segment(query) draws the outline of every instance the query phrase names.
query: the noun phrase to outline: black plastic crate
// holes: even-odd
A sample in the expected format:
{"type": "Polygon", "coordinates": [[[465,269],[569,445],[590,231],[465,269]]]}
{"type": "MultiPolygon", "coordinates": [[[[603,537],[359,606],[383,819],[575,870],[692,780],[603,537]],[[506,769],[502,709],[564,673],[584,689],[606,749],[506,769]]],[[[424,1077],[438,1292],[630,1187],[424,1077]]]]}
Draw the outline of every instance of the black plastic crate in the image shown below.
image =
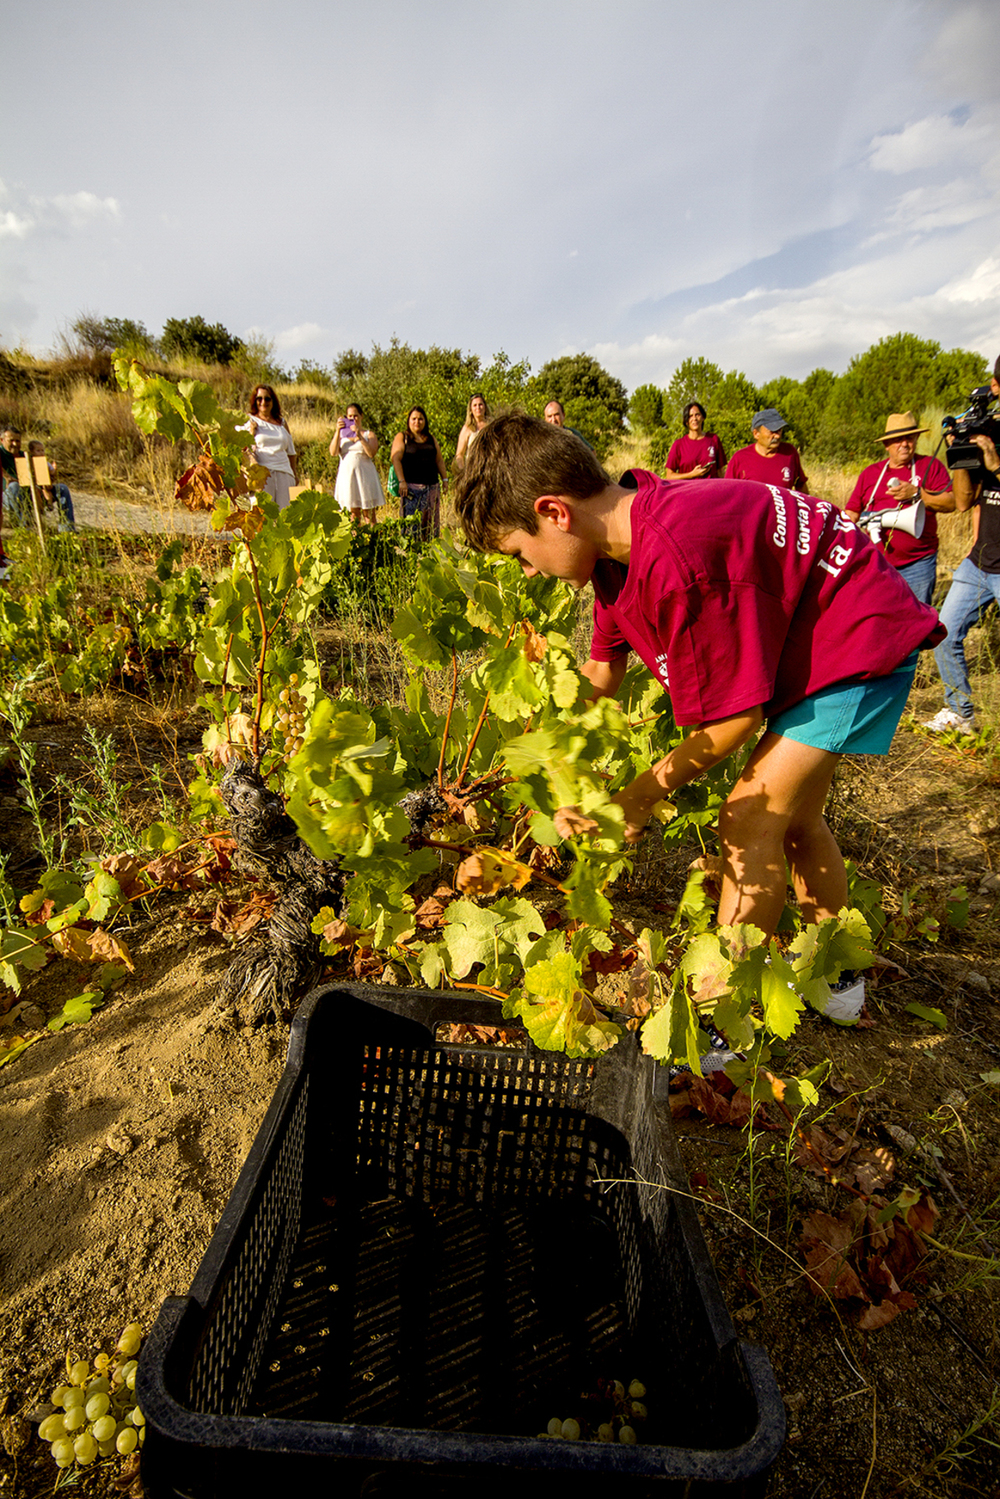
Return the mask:
{"type": "Polygon", "coordinates": [[[654,1068],[629,1036],[597,1063],[539,1051],[439,1043],[441,1025],[496,1021],[496,1005],[463,995],[342,984],[314,990],[294,1019],[285,1073],[188,1296],[166,1300],[140,1360],[138,1395],[148,1425],[141,1472],[149,1499],[316,1494],[403,1494],[418,1476],[421,1494],[487,1493],[606,1495],[609,1479],[629,1494],[760,1495],[785,1433],[783,1406],[765,1352],[736,1340],[691,1203],[667,1188],[685,1189],[667,1105],[654,1099],[654,1068]],[[551,1417],[581,1416],[580,1394],[601,1378],[644,1381],[650,1413],[637,1445],[538,1439],[551,1417]]]}

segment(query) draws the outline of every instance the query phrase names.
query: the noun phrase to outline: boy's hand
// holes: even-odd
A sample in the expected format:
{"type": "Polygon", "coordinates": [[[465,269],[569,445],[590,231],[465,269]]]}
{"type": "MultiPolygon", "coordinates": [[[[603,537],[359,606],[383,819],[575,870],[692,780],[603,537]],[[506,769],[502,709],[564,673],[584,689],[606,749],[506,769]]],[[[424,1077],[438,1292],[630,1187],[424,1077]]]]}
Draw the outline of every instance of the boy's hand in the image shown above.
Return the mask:
{"type": "Polygon", "coordinates": [[[729,718],[706,723],[690,732],[667,756],[612,798],[611,802],[622,807],[625,818],[625,837],[628,844],[637,842],[656,807],[680,787],[687,784],[726,758],[760,730],[763,719],[761,708],[755,708],[729,718]]]}
{"type": "Polygon", "coordinates": [[[625,821],[625,843],[638,842],[658,803],[664,800],[666,794],[656,780],[651,770],[639,776],[628,786],[611,798],[611,802],[623,809],[625,821]]]}

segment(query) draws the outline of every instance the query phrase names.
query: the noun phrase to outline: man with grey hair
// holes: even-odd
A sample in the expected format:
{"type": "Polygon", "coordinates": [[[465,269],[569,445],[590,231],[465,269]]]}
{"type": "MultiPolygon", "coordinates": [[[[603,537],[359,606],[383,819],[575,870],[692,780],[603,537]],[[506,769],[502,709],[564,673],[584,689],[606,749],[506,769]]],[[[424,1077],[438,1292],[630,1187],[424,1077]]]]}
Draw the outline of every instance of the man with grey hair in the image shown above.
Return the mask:
{"type": "Polygon", "coordinates": [[[766,408],[756,413],[752,420],[753,444],[735,451],[725,471],[725,478],[752,480],[777,485],[808,494],[808,481],[802,467],[798,451],[792,444],[783,441],[781,435],[788,422],[775,408],[766,408]]]}

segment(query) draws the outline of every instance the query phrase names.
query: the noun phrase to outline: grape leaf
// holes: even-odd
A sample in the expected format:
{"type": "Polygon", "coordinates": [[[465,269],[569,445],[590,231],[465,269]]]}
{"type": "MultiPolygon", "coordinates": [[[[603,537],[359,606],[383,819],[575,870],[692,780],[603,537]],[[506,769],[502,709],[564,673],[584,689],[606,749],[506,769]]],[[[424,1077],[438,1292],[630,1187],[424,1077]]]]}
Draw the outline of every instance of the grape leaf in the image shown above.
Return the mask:
{"type": "Polygon", "coordinates": [[[548,960],[534,963],[526,969],[522,994],[515,1011],[537,1045],[547,1049],[564,1051],[571,1057],[598,1055],[612,1047],[621,1034],[620,1028],[605,1017],[582,987],[579,962],[567,951],[548,960]]]}
{"type": "Polygon", "coordinates": [[[686,1063],[696,1075],[701,1075],[697,1038],[699,1028],[695,1012],[680,986],[674,984],[667,994],[662,1005],[644,1022],[640,1034],[643,1051],[662,1063],[686,1063]]]}
{"type": "Polygon", "coordinates": [[[489,898],[506,884],[520,890],[531,878],[531,869],[525,864],[501,850],[480,848],[461,862],[456,873],[456,886],[463,894],[489,898]]]}
{"type": "Polygon", "coordinates": [[[536,938],[544,932],[544,922],[538,911],[524,898],[512,899],[502,898],[489,907],[480,907],[467,900],[453,901],[447,912],[443,941],[449,955],[452,974],[457,978],[466,978],[475,964],[482,964],[488,973],[504,959],[516,954],[523,959],[536,938]]]}

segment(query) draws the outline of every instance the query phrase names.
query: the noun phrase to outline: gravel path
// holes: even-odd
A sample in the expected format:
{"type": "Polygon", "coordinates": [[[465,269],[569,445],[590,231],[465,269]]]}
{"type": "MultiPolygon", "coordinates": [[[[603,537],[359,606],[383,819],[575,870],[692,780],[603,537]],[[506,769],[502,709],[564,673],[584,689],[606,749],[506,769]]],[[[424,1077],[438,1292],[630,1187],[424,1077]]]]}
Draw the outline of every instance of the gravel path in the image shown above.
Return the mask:
{"type": "Polygon", "coordinates": [[[190,512],[181,506],[166,508],[161,501],[147,505],[73,491],[74,511],[78,528],[95,529],[135,534],[140,533],[199,535],[217,535],[210,528],[208,512],[190,512]]]}

